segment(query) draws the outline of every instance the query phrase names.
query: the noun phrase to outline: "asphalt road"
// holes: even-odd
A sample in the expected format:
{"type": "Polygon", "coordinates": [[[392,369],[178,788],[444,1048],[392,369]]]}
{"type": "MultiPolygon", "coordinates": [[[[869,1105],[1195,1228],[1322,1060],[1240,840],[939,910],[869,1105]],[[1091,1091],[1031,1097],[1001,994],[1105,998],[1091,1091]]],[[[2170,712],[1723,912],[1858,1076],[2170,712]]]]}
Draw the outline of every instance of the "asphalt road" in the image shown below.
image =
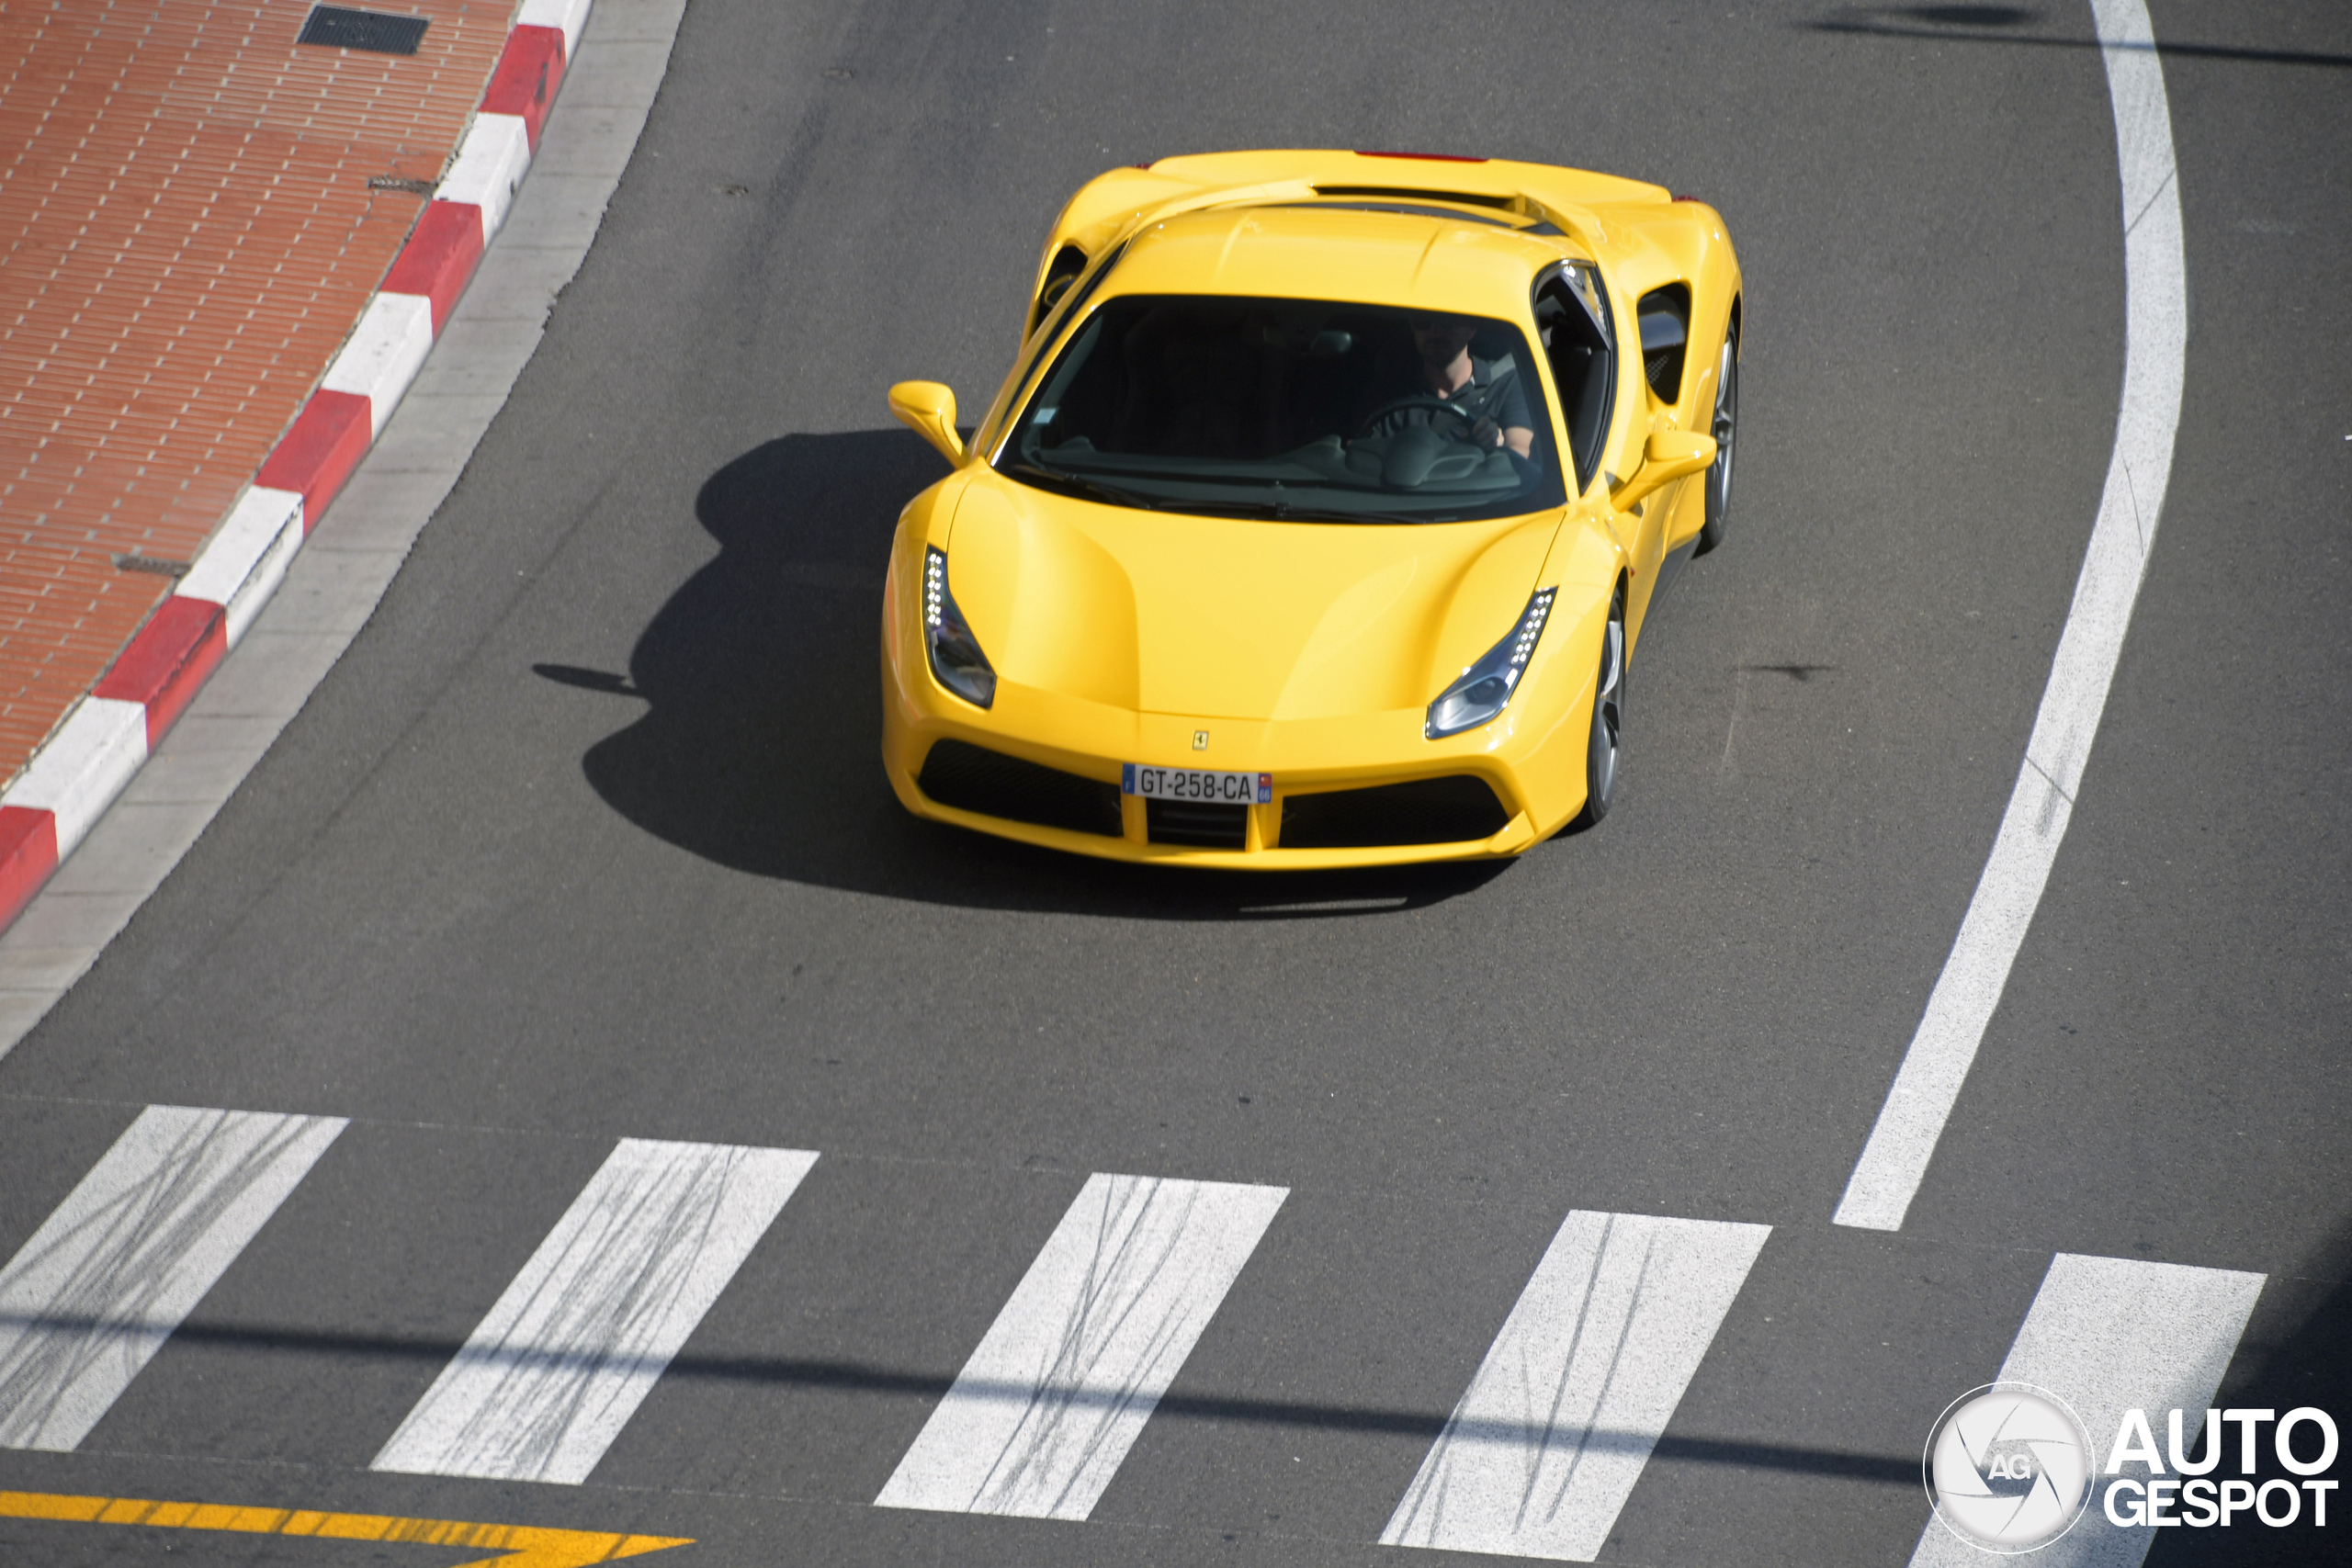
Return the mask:
{"type": "MultiPolygon", "coordinates": [[[[2352,1410],[2352,13],[2289,6],[2154,6],[2178,152],[2191,305],[2187,394],[2164,525],[2057,870],[1924,1186],[1899,1234],[1836,1228],[1829,1217],[1952,941],[2008,796],[2100,496],[2123,365],[2123,261],[2114,133],[2089,6],[1252,6],[696,4],[602,233],[507,407],[365,632],[192,853],[89,976],[0,1066],[0,1258],[14,1254],[147,1104],[319,1113],[352,1123],[74,1454],[0,1451],[0,1488],[257,1503],[695,1536],[701,1562],[1363,1563],[1565,1214],[1578,1208],[1772,1227],[1601,1552],[1622,1563],[1889,1563],[1906,1559],[1925,1520],[1917,1454],[1936,1414],[1997,1368],[2055,1252],[2265,1273],[2217,1404],[2352,1410]],[[880,777],[874,617],[893,517],[940,462],[883,411],[892,380],[942,378],[978,409],[1011,359],[1041,233],[1069,190],[1112,164],[1243,145],[1402,146],[1565,163],[1654,178],[1724,210],[1747,279],[1741,468],[1729,542],[1683,573],[1634,665],[1629,771],[1607,823],[1496,866],[1283,880],[1146,872],[1058,858],[910,819],[880,777]],[[809,1149],[821,1156],[583,1485],[372,1474],[368,1465],[622,1137],[809,1149]],[[871,1506],[1091,1172],[1282,1186],[1289,1196],[1084,1524],[871,1506]]],[[[0,1547],[45,1562],[374,1561],[339,1548],[0,1522],[0,1547]]],[[[2331,1537],[2246,1528],[2164,1535],[2151,1562],[2321,1562],[2331,1537]]]]}

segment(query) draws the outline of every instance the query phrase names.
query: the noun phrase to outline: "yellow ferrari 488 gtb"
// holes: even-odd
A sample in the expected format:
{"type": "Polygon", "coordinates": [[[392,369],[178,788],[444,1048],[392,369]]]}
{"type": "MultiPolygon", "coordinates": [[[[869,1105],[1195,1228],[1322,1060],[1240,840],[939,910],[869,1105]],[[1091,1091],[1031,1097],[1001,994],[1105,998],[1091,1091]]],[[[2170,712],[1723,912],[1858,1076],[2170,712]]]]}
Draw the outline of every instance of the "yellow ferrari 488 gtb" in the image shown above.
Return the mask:
{"type": "Polygon", "coordinates": [[[893,388],[890,407],[956,466],[904,510],[888,569],[883,622],[885,767],[899,799],[918,815],[1062,850],[1134,861],[1272,869],[1508,855],[1608,808],[1620,769],[1625,671],[1663,576],[1723,536],[1734,449],[1742,286],[1733,249],[1713,209],[1646,184],[1538,164],[1370,152],[1268,152],[1180,157],[1099,176],[1072,197],[1045,245],[1019,360],[967,445],[947,388],[920,381],[893,388]]]}

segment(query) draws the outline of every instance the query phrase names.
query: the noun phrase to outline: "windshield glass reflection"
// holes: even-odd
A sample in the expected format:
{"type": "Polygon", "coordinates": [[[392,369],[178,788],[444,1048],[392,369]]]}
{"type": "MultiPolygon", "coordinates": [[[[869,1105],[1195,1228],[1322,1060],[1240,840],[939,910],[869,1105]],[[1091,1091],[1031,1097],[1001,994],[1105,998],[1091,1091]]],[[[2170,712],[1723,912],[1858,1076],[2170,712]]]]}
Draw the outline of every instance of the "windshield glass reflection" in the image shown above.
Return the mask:
{"type": "Polygon", "coordinates": [[[1547,405],[1521,332],[1503,320],[1339,302],[1239,297],[1119,296],[1101,305],[1065,347],[1001,448],[995,466],[1016,480],[1102,502],[1140,509],[1297,521],[1432,523],[1505,517],[1564,503],[1547,405]]]}

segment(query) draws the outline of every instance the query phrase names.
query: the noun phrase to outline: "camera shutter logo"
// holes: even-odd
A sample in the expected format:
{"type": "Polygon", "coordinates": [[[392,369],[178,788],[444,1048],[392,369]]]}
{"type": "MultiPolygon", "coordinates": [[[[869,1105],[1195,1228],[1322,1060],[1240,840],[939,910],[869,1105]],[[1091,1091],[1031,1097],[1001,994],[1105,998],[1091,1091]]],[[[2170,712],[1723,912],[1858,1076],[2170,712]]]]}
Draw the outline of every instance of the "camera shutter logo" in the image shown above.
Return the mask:
{"type": "Polygon", "coordinates": [[[2047,1390],[2018,1382],[1996,1382],[1970,1392],[1949,1406],[1931,1431],[1923,1458],[1923,1479],[1937,1517],[1954,1533],[1980,1550],[2005,1554],[2035,1551],[2064,1535],[2081,1518],[2090,1497],[2093,1462],[2087,1431],[2070,1406],[2047,1390]]]}

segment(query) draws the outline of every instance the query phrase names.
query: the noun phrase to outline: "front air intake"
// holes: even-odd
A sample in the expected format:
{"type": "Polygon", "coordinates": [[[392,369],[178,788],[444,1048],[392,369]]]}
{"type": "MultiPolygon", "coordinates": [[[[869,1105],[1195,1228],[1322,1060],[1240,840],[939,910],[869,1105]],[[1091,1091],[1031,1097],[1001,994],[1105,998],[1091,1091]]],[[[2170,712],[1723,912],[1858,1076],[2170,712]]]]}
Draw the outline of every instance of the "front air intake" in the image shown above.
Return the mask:
{"type": "Polygon", "coordinates": [[[1247,842],[1247,806],[1149,797],[1146,803],[1148,837],[1151,842],[1213,849],[1243,850],[1247,842]]]}
{"type": "Polygon", "coordinates": [[[1285,797],[1279,842],[1282,849],[1351,849],[1464,842],[1487,839],[1505,826],[1510,818],[1486,781],[1474,775],[1452,775],[1430,780],[1285,797]]]}
{"type": "Polygon", "coordinates": [[[1123,833],[1120,794],[1116,784],[1088,779],[959,740],[944,739],[930,750],[916,784],[922,795],[940,805],[1030,825],[1116,837],[1123,833]]]}

